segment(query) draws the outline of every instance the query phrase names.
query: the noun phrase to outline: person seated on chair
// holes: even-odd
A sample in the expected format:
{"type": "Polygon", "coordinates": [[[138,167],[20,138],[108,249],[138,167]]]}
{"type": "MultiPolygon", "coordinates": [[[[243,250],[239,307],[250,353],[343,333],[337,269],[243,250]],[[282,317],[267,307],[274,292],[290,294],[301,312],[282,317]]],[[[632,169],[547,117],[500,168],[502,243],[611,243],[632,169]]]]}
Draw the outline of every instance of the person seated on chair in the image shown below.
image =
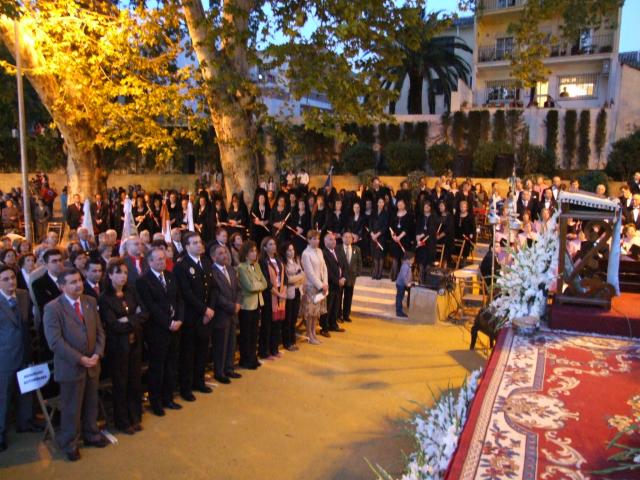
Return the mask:
{"type": "Polygon", "coordinates": [[[636,261],[640,260],[640,236],[634,224],[627,224],[623,229],[623,235],[621,241],[621,253],[622,255],[621,260],[626,261],[636,261]]]}

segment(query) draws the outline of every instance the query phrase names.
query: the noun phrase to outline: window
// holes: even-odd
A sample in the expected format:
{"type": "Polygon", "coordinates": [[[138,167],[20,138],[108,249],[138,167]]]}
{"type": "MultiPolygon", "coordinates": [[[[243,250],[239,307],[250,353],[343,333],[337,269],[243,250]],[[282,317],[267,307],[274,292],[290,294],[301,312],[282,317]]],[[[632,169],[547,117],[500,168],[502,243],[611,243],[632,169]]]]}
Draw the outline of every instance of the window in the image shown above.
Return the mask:
{"type": "Polygon", "coordinates": [[[501,103],[519,100],[520,96],[520,91],[516,86],[516,82],[513,80],[498,80],[494,81],[486,81],[486,99],[487,103],[501,103]]]}
{"type": "Polygon", "coordinates": [[[505,57],[513,51],[513,37],[506,37],[502,38],[496,38],[496,60],[500,60],[505,59],[505,57]]]}
{"type": "Polygon", "coordinates": [[[537,94],[536,101],[537,105],[541,108],[545,107],[545,102],[549,101],[549,85],[547,80],[543,82],[537,82],[536,89],[536,96],[537,94]]]}
{"type": "Polygon", "coordinates": [[[558,77],[558,96],[560,100],[588,99],[597,97],[598,73],[587,73],[589,74],[570,75],[558,77]]]}
{"type": "Polygon", "coordinates": [[[516,0],[499,0],[498,3],[499,8],[504,8],[511,7],[515,6],[516,2],[516,0]]]}

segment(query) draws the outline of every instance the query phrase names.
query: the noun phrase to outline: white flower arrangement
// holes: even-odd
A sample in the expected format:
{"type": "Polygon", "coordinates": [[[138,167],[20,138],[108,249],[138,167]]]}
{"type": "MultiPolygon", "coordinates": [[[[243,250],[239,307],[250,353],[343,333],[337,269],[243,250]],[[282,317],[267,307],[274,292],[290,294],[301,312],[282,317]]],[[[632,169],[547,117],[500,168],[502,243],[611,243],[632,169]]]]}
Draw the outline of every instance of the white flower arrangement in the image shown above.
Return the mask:
{"type": "MultiPolygon", "coordinates": [[[[438,480],[443,478],[459,442],[460,436],[467,420],[469,407],[476,393],[482,369],[478,369],[467,378],[457,394],[451,390],[445,391],[431,408],[425,407],[423,411],[416,414],[409,423],[413,428],[412,433],[418,450],[407,457],[407,464],[400,480],[438,480]]],[[[378,480],[393,480],[392,476],[377,464],[373,469],[378,476],[378,480]]]]}
{"type": "Polygon", "coordinates": [[[508,326],[514,319],[530,316],[542,317],[545,311],[550,287],[557,276],[558,264],[559,238],[557,228],[558,211],[549,219],[546,229],[529,245],[525,245],[515,252],[511,252],[513,260],[511,265],[503,266],[496,283],[501,294],[493,300],[492,305],[495,311],[496,318],[500,319],[499,327],[508,326]]]}

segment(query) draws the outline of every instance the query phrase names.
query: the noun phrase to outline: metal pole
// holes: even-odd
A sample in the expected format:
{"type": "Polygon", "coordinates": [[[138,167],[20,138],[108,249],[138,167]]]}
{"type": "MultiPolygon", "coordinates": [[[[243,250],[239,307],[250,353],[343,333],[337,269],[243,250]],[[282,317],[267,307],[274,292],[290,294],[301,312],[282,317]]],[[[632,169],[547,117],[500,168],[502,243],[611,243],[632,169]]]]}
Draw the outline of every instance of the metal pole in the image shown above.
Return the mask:
{"type": "Polygon", "coordinates": [[[16,68],[17,88],[19,121],[19,137],[20,145],[21,167],[22,186],[23,196],[23,205],[25,232],[25,236],[29,242],[33,242],[33,238],[31,212],[28,178],[27,158],[26,137],[26,126],[24,102],[24,94],[22,74],[22,65],[19,38],[19,24],[17,20],[14,20],[15,50],[16,68]]]}

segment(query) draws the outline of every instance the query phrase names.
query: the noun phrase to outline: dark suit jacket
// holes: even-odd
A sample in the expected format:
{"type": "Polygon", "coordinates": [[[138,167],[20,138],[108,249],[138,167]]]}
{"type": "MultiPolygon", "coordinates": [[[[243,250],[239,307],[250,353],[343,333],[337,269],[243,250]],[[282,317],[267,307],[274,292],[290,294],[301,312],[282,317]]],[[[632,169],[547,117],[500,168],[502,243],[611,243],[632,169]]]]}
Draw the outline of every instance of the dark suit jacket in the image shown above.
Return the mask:
{"type": "Polygon", "coordinates": [[[166,291],[151,269],[150,269],[136,281],[136,290],[143,306],[149,313],[149,321],[147,322],[148,332],[151,337],[158,340],[166,340],[170,338],[171,331],[169,329],[172,320],[182,321],[184,317],[183,303],[175,276],[169,271],[164,272],[165,281],[167,285],[166,291]]]}
{"type": "Polygon", "coordinates": [[[360,249],[358,246],[354,245],[351,246],[352,250],[351,261],[347,262],[346,250],[346,246],[342,245],[336,248],[342,250],[345,259],[346,269],[346,285],[350,286],[354,286],[356,281],[357,276],[361,273],[362,269],[362,257],[360,249]]]}
{"type": "Polygon", "coordinates": [[[28,364],[31,358],[31,349],[29,327],[29,321],[30,301],[28,292],[24,290],[18,289],[16,295],[19,317],[16,316],[4,296],[0,294],[0,373],[12,373],[20,369],[28,364]]]}
{"type": "Polygon", "coordinates": [[[92,377],[99,376],[100,365],[87,369],[80,364],[80,357],[85,356],[90,357],[95,354],[104,357],[105,335],[98,313],[96,300],[92,297],[85,295],[81,295],[80,299],[84,322],[79,317],[64,294],[60,296],[46,305],[44,312],[44,332],[50,348],[54,354],[54,379],[59,382],[66,381],[70,382],[80,380],[86,371],[92,377]]]}
{"type": "Polygon", "coordinates": [[[229,328],[236,313],[236,304],[240,303],[238,279],[235,270],[229,267],[226,268],[230,279],[229,283],[224,275],[215,264],[212,267],[213,278],[215,285],[216,293],[214,297],[214,301],[213,306],[215,313],[213,320],[213,328],[229,328]]]}
{"type": "Polygon", "coordinates": [[[32,284],[32,289],[40,314],[43,315],[45,305],[54,299],[58,297],[61,293],[56,283],[51,278],[47,272],[46,273],[34,281],[32,284]]]}
{"type": "Polygon", "coordinates": [[[141,312],[137,312],[139,306],[141,307],[138,295],[133,287],[127,287],[124,291],[124,297],[119,299],[114,292],[103,292],[99,298],[100,316],[105,326],[108,337],[109,348],[113,342],[121,343],[125,348],[128,344],[128,333],[135,333],[141,337],[143,324],[148,320],[148,312],[141,308],[141,312]],[[118,319],[127,316],[128,322],[124,323],[118,322],[118,319]],[[126,302],[126,309],[123,300],[126,302]]]}
{"type": "Polygon", "coordinates": [[[66,219],[70,229],[76,229],[80,226],[81,220],[83,213],[83,209],[81,204],[79,208],[76,204],[70,204],[67,209],[67,217],[66,219]]]}
{"type": "MultiPolygon", "coordinates": [[[[83,285],[84,289],[83,293],[88,296],[92,296],[97,302],[99,295],[88,282],[87,280],[84,280],[83,285]]],[[[102,293],[102,289],[103,289],[102,285],[99,286],[100,293],[102,293]]]]}
{"type": "MultiPolygon", "coordinates": [[[[123,255],[123,260],[128,270],[127,281],[127,285],[135,289],[137,280],[141,276],[138,272],[136,268],[135,262],[131,256],[127,254],[123,255]]],[[[141,258],[141,269],[143,275],[148,269],[148,263],[146,258],[141,258]]]]}
{"type": "Polygon", "coordinates": [[[97,231],[101,233],[107,230],[109,226],[109,207],[105,202],[101,202],[101,205],[98,207],[97,203],[91,203],[91,210],[92,218],[94,223],[94,227],[97,231]],[[97,220],[101,220],[100,224],[97,220]]]}
{"type": "Polygon", "coordinates": [[[187,254],[180,259],[175,265],[173,271],[176,277],[184,303],[184,322],[186,326],[191,326],[202,323],[203,318],[206,308],[215,308],[213,305],[215,301],[215,285],[210,259],[203,255],[201,259],[202,268],[187,254]]]}
{"type": "Polygon", "coordinates": [[[526,208],[521,199],[517,201],[517,212],[520,219],[522,219],[523,214],[525,210],[529,210],[531,215],[532,220],[537,218],[538,212],[538,205],[537,201],[531,198],[528,203],[526,208]]]}
{"type": "Polygon", "coordinates": [[[336,246],[335,251],[336,257],[326,248],[322,249],[328,273],[328,283],[331,288],[339,288],[339,281],[341,277],[346,278],[348,266],[344,254],[344,250],[340,247],[336,246]]]}
{"type": "Polygon", "coordinates": [[[640,229],[640,213],[638,216],[636,220],[634,220],[634,215],[633,208],[629,208],[627,211],[625,220],[625,224],[629,224],[630,223],[635,225],[636,229],[640,229]]]}

